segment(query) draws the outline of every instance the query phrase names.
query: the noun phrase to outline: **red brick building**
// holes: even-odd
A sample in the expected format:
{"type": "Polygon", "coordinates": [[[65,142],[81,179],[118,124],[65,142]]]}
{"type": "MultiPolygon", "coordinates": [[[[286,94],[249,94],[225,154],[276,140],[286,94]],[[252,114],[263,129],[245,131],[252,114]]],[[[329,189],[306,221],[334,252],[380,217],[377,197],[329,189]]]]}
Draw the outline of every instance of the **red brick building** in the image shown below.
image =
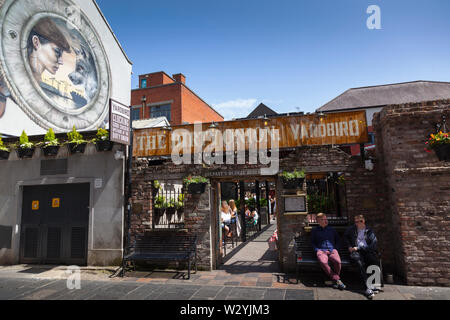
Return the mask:
{"type": "Polygon", "coordinates": [[[199,97],[196,93],[186,86],[186,78],[182,73],[176,74],[171,77],[161,70],[160,72],[139,75],[139,88],[131,91],[131,96],[132,116],[133,120],[153,118],[158,117],[165,116],[172,125],[177,125],[189,123],[193,123],[197,121],[203,122],[224,121],[223,117],[215,110],[199,97]]]}

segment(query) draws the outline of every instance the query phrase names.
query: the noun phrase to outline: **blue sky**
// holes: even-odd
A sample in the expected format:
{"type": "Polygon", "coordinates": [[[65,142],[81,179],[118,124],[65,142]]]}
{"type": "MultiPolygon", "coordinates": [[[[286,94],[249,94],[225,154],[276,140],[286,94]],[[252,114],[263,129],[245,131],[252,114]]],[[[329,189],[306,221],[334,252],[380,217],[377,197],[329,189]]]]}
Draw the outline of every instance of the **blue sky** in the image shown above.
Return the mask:
{"type": "Polygon", "coordinates": [[[98,4],[133,64],[132,89],[138,86],[137,75],[158,71],[164,71],[169,74],[183,73],[186,77],[186,84],[227,119],[245,116],[262,101],[277,112],[301,111],[312,112],[349,88],[382,84],[421,80],[450,81],[450,1],[446,0],[338,0],[288,0],[269,1],[263,0],[169,0],[97,0],[98,4]],[[370,5],[378,5],[381,10],[381,30],[369,30],[365,23],[370,15],[365,12],[370,5]]]}

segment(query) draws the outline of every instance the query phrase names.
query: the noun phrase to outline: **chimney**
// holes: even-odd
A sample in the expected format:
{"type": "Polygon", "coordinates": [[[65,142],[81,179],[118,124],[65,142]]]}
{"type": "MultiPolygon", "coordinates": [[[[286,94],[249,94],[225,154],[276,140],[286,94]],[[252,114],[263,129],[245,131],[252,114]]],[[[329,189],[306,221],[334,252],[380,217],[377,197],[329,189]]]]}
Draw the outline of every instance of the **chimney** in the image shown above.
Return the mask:
{"type": "Polygon", "coordinates": [[[180,82],[184,84],[185,84],[186,78],[183,74],[179,73],[180,74],[175,74],[172,76],[175,80],[176,82],[180,82]]]}

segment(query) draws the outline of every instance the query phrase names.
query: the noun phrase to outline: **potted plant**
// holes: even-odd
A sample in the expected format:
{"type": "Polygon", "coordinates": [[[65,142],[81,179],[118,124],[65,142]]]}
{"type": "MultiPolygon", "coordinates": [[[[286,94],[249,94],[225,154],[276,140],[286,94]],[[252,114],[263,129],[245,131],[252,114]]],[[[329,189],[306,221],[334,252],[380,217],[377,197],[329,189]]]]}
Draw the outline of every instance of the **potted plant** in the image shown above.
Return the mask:
{"type": "Polygon", "coordinates": [[[281,176],[282,180],[283,187],[286,189],[297,189],[302,188],[305,176],[305,173],[303,169],[299,171],[296,168],[293,172],[283,171],[280,176],[281,176]]]}
{"type": "Polygon", "coordinates": [[[97,151],[110,151],[112,148],[114,143],[113,142],[109,140],[109,133],[106,129],[100,128],[99,127],[96,134],[96,138],[94,140],[96,147],[97,151]]]}
{"type": "Polygon", "coordinates": [[[4,145],[4,144],[2,140],[0,136],[0,160],[7,160],[9,157],[10,151],[8,147],[4,145]]]}
{"type": "Polygon", "coordinates": [[[55,134],[52,128],[50,128],[44,137],[44,142],[41,147],[43,151],[45,156],[53,156],[57,155],[60,145],[58,140],[56,139],[55,134]]]}
{"type": "Polygon", "coordinates": [[[189,195],[190,194],[200,194],[205,192],[206,186],[208,182],[208,179],[204,177],[200,176],[188,176],[188,177],[184,179],[184,183],[186,187],[187,186],[189,195]]]}
{"type": "Polygon", "coordinates": [[[445,133],[441,131],[439,131],[439,132],[435,134],[431,134],[428,141],[424,143],[427,145],[426,151],[431,153],[431,150],[434,150],[440,161],[450,161],[450,141],[449,132],[445,133]]]}
{"type": "Polygon", "coordinates": [[[31,158],[34,152],[35,147],[33,143],[29,141],[28,137],[24,130],[23,131],[19,139],[19,143],[17,147],[17,152],[19,157],[22,158],[31,158]]]}
{"type": "Polygon", "coordinates": [[[158,180],[154,180],[153,183],[152,194],[153,198],[156,197],[156,196],[161,188],[160,182],[158,180]]]}
{"type": "Polygon", "coordinates": [[[68,139],[67,146],[68,144],[69,150],[72,154],[77,153],[84,153],[87,142],[79,132],[77,132],[75,126],[73,126],[73,130],[71,132],[67,133],[68,139]]]}
{"type": "Polygon", "coordinates": [[[166,206],[166,214],[169,215],[173,215],[175,213],[176,209],[176,202],[174,198],[170,198],[166,203],[165,208],[166,206]]]}
{"type": "Polygon", "coordinates": [[[161,216],[164,212],[166,205],[165,197],[163,196],[158,196],[155,198],[154,205],[154,212],[156,216],[161,216]]]}
{"type": "Polygon", "coordinates": [[[180,213],[184,212],[184,194],[179,194],[178,198],[175,204],[175,207],[178,213],[180,213]]]}

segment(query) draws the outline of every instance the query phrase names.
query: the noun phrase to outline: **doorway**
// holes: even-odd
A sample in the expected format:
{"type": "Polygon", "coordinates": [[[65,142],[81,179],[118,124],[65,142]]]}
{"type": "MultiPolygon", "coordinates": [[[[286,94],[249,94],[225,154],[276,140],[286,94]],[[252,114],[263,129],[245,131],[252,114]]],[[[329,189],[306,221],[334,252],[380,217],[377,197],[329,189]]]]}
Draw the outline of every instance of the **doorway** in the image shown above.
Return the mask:
{"type": "Polygon", "coordinates": [[[243,249],[248,246],[251,241],[257,241],[261,243],[259,247],[262,252],[261,257],[269,248],[266,239],[262,242],[260,235],[266,236],[270,229],[271,234],[266,238],[269,238],[276,229],[276,224],[274,211],[275,207],[275,202],[268,199],[276,200],[276,194],[275,177],[259,177],[231,178],[222,178],[212,181],[214,193],[214,208],[216,220],[215,234],[216,242],[216,256],[217,266],[221,266],[243,249]],[[236,214],[231,220],[225,223],[222,218],[223,207],[228,205],[236,214]]]}
{"type": "Polygon", "coordinates": [[[20,247],[20,263],[45,264],[64,264],[87,265],[87,251],[89,220],[89,209],[90,187],[89,183],[82,184],[47,185],[33,186],[23,186],[22,221],[20,247]]]}

